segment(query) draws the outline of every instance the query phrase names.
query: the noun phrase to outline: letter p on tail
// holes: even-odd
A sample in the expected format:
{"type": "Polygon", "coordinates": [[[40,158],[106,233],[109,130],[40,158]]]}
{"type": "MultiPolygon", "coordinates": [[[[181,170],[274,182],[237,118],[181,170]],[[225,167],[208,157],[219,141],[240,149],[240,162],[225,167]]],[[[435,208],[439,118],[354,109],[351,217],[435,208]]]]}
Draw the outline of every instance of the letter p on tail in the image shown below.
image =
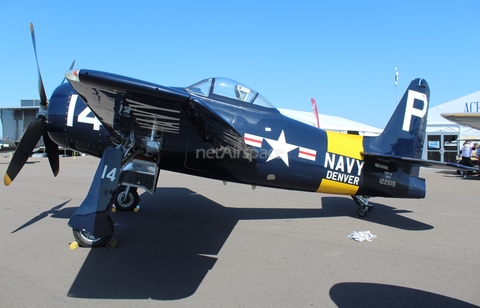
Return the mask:
{"type": "Polygon", "coordinates": [[[410,126],[412,117],[415,116],[419,118],[423,118],[426,115],[428,106],[428,99],[426,94],[412,90],[408,90],[406,105],[402,129],[407,132],[410,131],[410,126]],[[415,105],[415,100],[423,101],[422,106],[415,105]]]}

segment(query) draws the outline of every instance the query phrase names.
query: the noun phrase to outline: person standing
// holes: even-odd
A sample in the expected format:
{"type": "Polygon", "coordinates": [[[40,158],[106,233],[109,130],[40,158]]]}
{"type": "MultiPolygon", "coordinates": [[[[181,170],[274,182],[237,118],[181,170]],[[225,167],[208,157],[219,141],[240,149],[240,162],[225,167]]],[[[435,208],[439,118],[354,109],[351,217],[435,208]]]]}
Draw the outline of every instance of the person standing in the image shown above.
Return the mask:
{"type": "Polygon", "coordinates": [[[480,143],[478,144],[477,145],[476,151],[477,163],[478,167],[479,171],[478,172],[480,177],[480,156],[479,158],[480,150],[480,143]]]}
{"type": "MultiPolygon", "coordinates": [[[[461,152],[462,160],[462,165],[467,166],[473,166],[472,163],[471,157],[472,153],[472,147],[470,144],[470,142],[466,141],[463,145],[463,146],[460,152],[461,152]]],[[[469,171],[464,171],[461,173],[463,176],[464,179],[469,178],[469,171]]]]}

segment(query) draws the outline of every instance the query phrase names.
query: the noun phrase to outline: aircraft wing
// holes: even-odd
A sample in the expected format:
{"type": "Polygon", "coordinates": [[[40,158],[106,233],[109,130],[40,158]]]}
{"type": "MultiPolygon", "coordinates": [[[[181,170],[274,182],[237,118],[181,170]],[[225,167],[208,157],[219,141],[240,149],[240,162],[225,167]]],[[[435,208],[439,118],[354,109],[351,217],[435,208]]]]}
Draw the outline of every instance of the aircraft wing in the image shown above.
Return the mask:
{"type": "Polygon", "coordinates": [[[431,168],[435,168],[453,170],[458,170],[471,171],[478,170],[478,167],[470,167],[455,163],[434,161],[430,160],[426,160],[413,158],[388,155],[383,154],[362,152],[361,154],[365,157],[375,158],[383,162],[388,163],[395,163],[399,165],[411,166],[431,168]]]}
{"type": "Polygon", "coordinates": [[[173,135],[177,138],[187,142],[201,139],[215,148],[227,148],[242,151],[247,148],[242,135],[238,132],[218,113],[199,97],[194,97],[182,89],[166,87],[127,77],[98,71],[81,69],[70,71],[65,74],[70,83],[90,108],[95,115],[112,136],[112,141],[118,143],[125,136],[130,136],[131,132],[135,133],[136,137],[149,137],[160,132],[173,135]]]}
{"type": "Polygon", "coordinates": [[[475,129],[479,129],[480,131],[480,113],[476,112],[478,113],[445,113],[441,114],[442,117],[448,120],[458,124],[470,127],[475,129]]]}

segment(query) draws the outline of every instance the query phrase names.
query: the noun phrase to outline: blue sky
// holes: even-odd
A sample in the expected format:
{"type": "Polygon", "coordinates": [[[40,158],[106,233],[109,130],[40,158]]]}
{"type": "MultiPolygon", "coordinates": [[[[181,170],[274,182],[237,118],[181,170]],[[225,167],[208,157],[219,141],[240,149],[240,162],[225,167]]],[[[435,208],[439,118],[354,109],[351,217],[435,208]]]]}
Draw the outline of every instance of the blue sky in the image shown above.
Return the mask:
{"type": "Polygon", "coordinates": [[[316,99],[320,113],[338,116],[381,128],[386,124],[396,105],[395,66],[399,70],[398,99],[402,96],[410,81],[417,77],[425,78],[431,86],[431,107],[480,90],[480,1],[334,1],[209,1],[180,0],[170,1],[39,1],[1,0],[0,5],[0,101],[0,107],[18,106],[21,99],[38,98],[36,65],[29,30],[29,23],[34,22],[41,71],[48,97],[63,79],[64,73],[75,58],[77,68],[95,69],[124,75],[168,86],[187,86],[207,77],[222,76],[237,80],[259,92],[277,107],[310,111],[310,97],[316,99]]]}

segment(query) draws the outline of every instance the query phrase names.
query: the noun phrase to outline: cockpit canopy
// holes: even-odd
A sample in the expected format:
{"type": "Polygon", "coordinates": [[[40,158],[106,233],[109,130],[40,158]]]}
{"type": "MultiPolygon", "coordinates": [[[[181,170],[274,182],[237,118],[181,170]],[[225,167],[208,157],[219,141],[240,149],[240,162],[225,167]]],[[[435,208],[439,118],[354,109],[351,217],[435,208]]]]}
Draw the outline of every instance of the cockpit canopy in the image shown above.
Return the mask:
{"type": "Polygon", "coordinates": [[[214,99],[220,99],[223,97],[228,99],[232,99],[268,108],[275,108],[272,104],[257,92],[250,88],[233,80],[226,78],[221,77],[217,78],[211,78],[203,80],[186,88],[186,90],[192,93],[214,99]]]}

